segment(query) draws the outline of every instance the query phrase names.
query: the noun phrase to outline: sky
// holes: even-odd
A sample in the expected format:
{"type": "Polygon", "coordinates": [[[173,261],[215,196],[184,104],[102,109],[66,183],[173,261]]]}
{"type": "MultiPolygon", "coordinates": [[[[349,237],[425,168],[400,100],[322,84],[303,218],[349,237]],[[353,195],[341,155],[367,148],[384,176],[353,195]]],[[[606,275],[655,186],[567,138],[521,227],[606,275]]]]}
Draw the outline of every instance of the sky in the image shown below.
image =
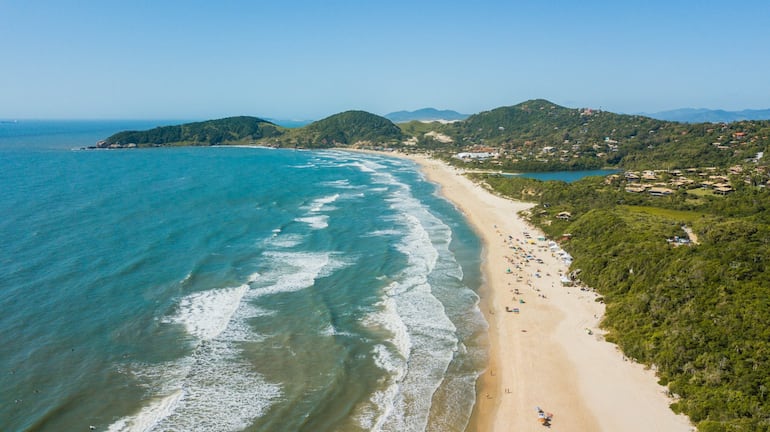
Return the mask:
{"type": "Polygon", "coordinates": [[[245,114],[275,119],[315,120],[352,108],[379,114],[430,107],[470,114],[540,98],[571,108],[588,107],[623,113],[648,113],[686,107],[734,110],[770,108],[770,0],[709,1],[479,0],[474,1],[264,0],[136,0],[64,1],[0,0],[0,119],[206,119],[245,114]]]}

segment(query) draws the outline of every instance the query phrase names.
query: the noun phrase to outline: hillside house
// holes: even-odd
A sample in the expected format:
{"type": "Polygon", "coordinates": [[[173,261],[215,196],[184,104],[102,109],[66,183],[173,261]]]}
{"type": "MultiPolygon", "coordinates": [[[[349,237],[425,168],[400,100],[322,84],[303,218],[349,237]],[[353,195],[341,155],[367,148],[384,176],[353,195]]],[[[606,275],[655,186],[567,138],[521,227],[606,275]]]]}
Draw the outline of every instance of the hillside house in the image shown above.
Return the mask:
{"type": "Polygon", "coordinates": [[[662,187],[653,187],[649,189],[649,192],[651,196],[666,196],[671,195],[674,191],[668,188],[662,187]]]}

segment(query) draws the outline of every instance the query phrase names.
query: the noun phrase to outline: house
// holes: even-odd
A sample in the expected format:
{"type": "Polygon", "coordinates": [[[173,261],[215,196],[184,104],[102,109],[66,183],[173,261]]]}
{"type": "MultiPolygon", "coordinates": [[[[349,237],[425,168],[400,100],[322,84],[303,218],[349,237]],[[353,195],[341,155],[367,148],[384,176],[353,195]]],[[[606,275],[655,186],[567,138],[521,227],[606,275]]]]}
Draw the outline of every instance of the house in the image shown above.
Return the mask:
{"type": "Polygon", "coordinates": [[[718,183],[713,185],[714,193],[718,194],[725,195],[728,193],[733,192],[733,188],[729,184],[723,183],[718,183]]]}
{"type": "Polygon", "coordinates": [[[559,213],[556,216],[557,219],[564,220],[569,220],[571,217],[571,213],[564,211],[559,213]]]}
{"type": "Polygon", "coordinates": [[[494,157],[498,155],[490,152],[462,152],[455,155],[454,157],[458,159],[465,160],[483,160],[494,157]]]}
{"type": "Polygon", "coordinates": [[[645,180],[649,181],[653,181],[657,180],[657,176],[655,172],[651,170],[647,170],[642,173],[642,179],[645,180]]]}
{"type": "Polygon", "coordinates": [[[666,196],[672,194],[674,191],[668,188],[662,187],[652,187],[654,188],[650,188],[649,192],[651,196],[666,196]]]}
{"type": "Polygon", "coordinates": [[[630,182],[638,182],[640,179],[640,177],[638,173],[632,172],[626,172],[625,175],[626,180],[630,182]]]}
{"type": "Polygon", "coordinates": [[[643,185],[628,185],[625,187],[625,191],[631,193],[640,193],[645,191],[646,187],[643,185]]]}

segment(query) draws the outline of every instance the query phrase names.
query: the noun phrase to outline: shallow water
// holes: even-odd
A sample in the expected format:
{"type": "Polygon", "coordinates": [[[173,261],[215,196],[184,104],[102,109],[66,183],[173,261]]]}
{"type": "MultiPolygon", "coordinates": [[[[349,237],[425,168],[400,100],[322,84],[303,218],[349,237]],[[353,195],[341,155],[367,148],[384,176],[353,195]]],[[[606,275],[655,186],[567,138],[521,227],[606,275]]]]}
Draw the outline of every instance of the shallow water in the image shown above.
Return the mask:
{"type": "Polygon", "coordinates": [[[242,148],[188,148],[112,151],[71,151],[125,127],[127,123],[90,123],[20,124],[0,128],[0,235],[5,246],[0,251],[0,366],[4,372],[0,377],[0,430],[78,431],[94,424],[99,431],[464,430],[474,403],[476,378],[485,364],[486,325],[478,309],[480,243],[460,215],[425,182],[412,162],[344,152],[313,152],[242,148]]]}

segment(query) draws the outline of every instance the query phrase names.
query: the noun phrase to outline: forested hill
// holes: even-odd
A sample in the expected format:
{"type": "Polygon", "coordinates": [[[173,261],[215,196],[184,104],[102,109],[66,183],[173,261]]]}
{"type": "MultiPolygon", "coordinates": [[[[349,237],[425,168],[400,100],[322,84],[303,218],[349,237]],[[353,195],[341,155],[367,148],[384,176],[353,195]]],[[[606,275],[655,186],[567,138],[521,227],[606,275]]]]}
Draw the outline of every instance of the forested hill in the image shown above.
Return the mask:
{"type": "Polygon", "coordinates": [[[283,133],[281,127],[260,118],[243,116],[190,123],[179,125],[159,127],[144,131],[125,131],[114,134],[98,144],[99,148],[135,146],[139,147],[177,145],[212,145],[246,143],[264,138],[277,136],[283,133]]]}
{"type": "Polygon", "coordinates": [[[156,128],[145,131],[126,131],[117,133],[96,144],[100,148],[113,148],[184,145],[257,144],[280,147],[325,148],[340,146],[352,146],[357,144],[378,145],[397,145],[405,138],[400,128],[387,119],[364,111],[346,111],[315,122],[303,127],[291,129],[283,128],[271,122],[255,117],[235,117],[156,128]]]}
{"type": "Polygon", "coordinates": [[[298,148],[319,148],[357,146],[404,148],[410,151],[431,151],[437,156],[449,156],[462,152],[484,152],[497,155],[492,159],[471,161],[480,167],[515,171],[546,171],[591,169],[603,167],[615,167],[627,169],[679,169],[700,166],[725,167],[759,159],[770,151],[770,121],[747,121],[714,124],[706,123],[688,124],[658,120],[639,115],[624,115],[599,110],[566,108],[544,100],[531,100],[517,105],[498,108],[473,115],[464,120],[449,124],[413,122],[396,125],[389,119],[363,111],[346,111],[298,128],[286,129],[262,119],[251,117],[237,117],[158,128],[141,132],[121,132],[106,139],[98,147],[241,144],[253,143],[268,146],[298,148]]]}
{"type": "Polygon", "coordinates": [[[302,128],[294,129],[288,134],[275,141],[282,147],[289,146],[311,148],[323,148],[358,145],[398,145],[405,138],[400,128],[387,119],[364,111],[346,111],[315,122],[302,128]]]}
{"type": "Polygon", "coordinates": [[[458,147],[483,147],[497,151],[501,156],[495,163],[511,170],[536,171],[594,168],[606,166],[616,166],[626,168],[681,168],[693,166],[723,166],[743,162],[766,150],[770,142],[770,121],[747,121],[724,124],[699,123],[687,124],[658,120],[638,115],[626,115],[591,109],[573,109],[562,107],[545,100],[532,100],[514,106],[502,107],[474,115],[463,121],[444,126],[442,132],[451,137],[458,147]]]}

